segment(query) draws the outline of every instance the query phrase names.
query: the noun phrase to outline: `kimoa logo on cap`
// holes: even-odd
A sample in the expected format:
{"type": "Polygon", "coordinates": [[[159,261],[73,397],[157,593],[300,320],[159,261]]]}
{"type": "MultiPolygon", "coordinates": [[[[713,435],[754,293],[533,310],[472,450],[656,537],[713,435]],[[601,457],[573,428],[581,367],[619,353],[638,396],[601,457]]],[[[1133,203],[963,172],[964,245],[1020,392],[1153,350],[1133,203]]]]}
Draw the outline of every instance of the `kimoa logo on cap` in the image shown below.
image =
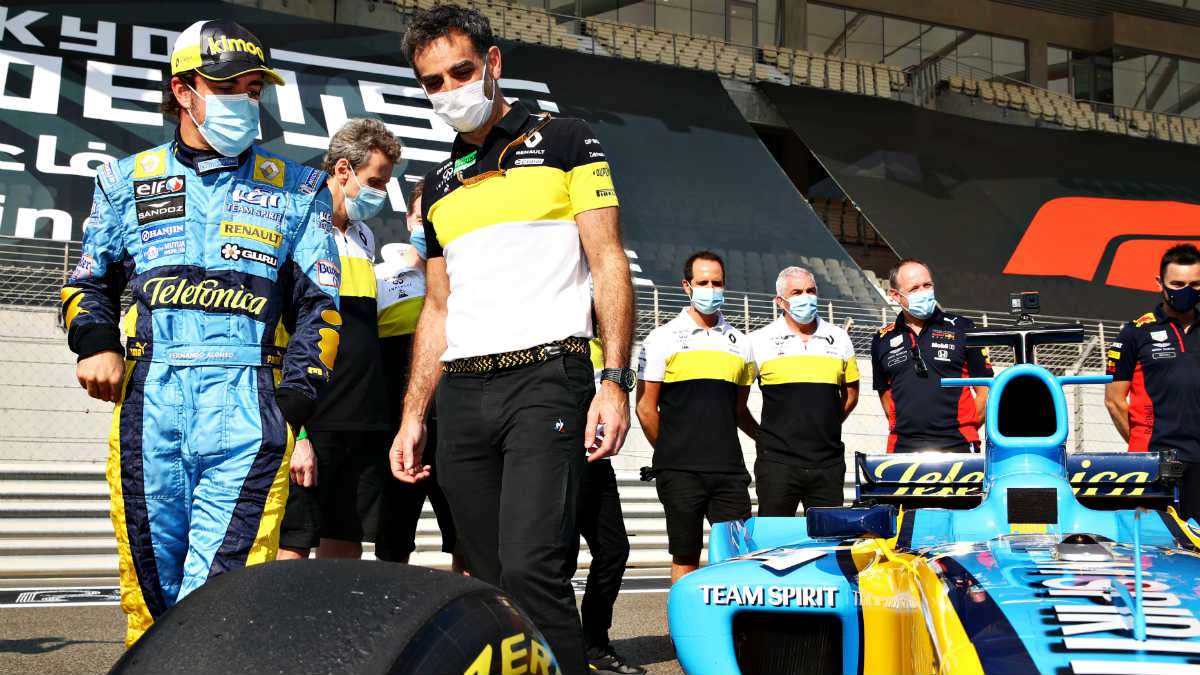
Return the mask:
{"type": "Polygon", "coordinates": [[[265,61],[265,57],[262,50],[258,45],[243,39],[235,39],[229,38],[225,34],[215,39],[211,37],[208,38],[208,54],[221,54],[227,51],[241,51],[250,53],[265,61]]]}

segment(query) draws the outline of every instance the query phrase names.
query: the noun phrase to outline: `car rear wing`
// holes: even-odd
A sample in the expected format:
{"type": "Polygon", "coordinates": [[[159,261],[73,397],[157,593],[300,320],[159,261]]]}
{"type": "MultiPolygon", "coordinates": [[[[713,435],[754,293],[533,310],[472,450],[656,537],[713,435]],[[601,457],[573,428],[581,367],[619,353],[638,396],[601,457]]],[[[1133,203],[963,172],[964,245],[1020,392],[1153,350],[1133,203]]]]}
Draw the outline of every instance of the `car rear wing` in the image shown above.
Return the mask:
{"type": "MultiPolygon", "coordinates": [[[[857,505],[889,504],[911,508],[972,508],[981,502],[986,458],[981,454],[928,452],[907,454],[867,454],[855,452],[855,466],[857,505]]],[[[1085,506],[1098,509],[1131,509],[1137,506],[1160,509],[1176,503],[1176,485],[1183,469],[1172,451],[1164,452],[1076,453],[1067,455],[1068,479],[1077,498],[1085,506]]]]}

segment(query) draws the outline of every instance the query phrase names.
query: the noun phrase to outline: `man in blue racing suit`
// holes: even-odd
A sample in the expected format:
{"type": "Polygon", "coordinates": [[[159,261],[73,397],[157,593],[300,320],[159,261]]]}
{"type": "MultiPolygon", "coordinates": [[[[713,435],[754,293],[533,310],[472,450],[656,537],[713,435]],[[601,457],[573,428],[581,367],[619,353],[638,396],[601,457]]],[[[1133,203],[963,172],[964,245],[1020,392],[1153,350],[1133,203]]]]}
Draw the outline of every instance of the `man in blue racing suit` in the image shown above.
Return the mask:
{"type": "Polygon", "coordinates": [[[176,41],[163,111],[181,119],[173,141],[99,168],[91,213],[85,225],[82,258],[61,294],[70,347],[79,357],[76,375],[91,396],[116,403],[107,472],[120,560],[122,606],[128,616],[127,647],[164,612],[215,574],[274,559],[286,499],[293,432],[304,424],[333,365],[340,335],[338,252],[329,232],[332,211],[324,174],[251,146],[258,129],[258,97],[267,81],[284,84],[268,66],[259,39],[232,21],[201,21],[186,29],[176,41]],[[134,302],[124,319],[125,349],[118,328],[121,294],[130,285],[134,302]]]}

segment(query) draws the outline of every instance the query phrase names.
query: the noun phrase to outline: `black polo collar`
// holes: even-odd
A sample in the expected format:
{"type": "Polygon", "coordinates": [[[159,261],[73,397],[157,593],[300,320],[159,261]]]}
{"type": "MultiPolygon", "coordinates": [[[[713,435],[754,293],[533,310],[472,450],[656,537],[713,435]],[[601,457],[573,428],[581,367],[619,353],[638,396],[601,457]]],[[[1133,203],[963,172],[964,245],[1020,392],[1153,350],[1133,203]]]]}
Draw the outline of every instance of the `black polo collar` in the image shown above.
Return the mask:
{"type": "MultiPolygon", "coordinates": [[[[1172,322],[1172,318],[1165,313],[1164,304],[1160,302],[1153,311],[1157,324],[1164,324],[1172,322]]],[[[1196,309],[1193,317],[1192,324],[1197,324],[1200,320],[1200,309],[1196,309]]],[[[1181,327],[1185,328],[1189,328],[1191,326],[1180,324],[1181,327]]]]}
{"type": "Polygon", "coordinates": [[[249,158],[252,151],[250,147],[235,157],[227,157],[211,150],[202,150],[190,147],[182,141],[179,128],[176,128],[173,146],[173,152],[177,160],[201,175],[218,172],[235,170],[242,166],[249,158]]]}
{"type": "Polygon", "coordinates": [[[501,118],[493,127],[485,138],[481,149],[462,140],[461,133],[456,135],[452,147],[452,157],[456,159],[478,149],[484,154],[500,140],[506,144],[520,135],[527,125],[532,113],[522,102],[516,101],[511,106],[510,111],[501,118]]]}
{"type": "MultiPolygon", "coordinates": [[[[934,312],[925,321],[925,325],[937,324],[941,324],[945,323],[945,314],[939,307],[935,307],[934,312]]],[[[902,309],[898,314],[894,322],[894,327],[905,329],[911,331],[912,329],[907,324],[904,317],[904,312],[902,309]]]]}

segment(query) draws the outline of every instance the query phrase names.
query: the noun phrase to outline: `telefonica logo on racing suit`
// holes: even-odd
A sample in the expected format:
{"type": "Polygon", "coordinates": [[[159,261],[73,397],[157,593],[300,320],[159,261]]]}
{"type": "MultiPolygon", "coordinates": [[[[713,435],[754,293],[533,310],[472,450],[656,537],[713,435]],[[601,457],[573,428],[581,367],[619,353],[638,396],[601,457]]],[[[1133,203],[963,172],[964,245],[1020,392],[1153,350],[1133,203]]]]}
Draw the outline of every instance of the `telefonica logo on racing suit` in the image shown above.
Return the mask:
{"type": "Polygon", "coordinates": [[[244,314],[258,319],[269,301],[267,297],[257,295],[243,287],[235,288],[222,286],[222,282],[215,279],[206,279],[198,283],[176,276],[169,276],[150,279],[143,284],[142,291],[149,296],[147,303],[152,310],[167,307],[181,309],[194,309],[206,311],[244,314]]]}
{"type": "Polygon", "coordinates": [[[255,44],[242,39],[231,39],[224,35],[216,39],[208,38],[208,47],[209,53],[214,55],[221,54],[227,51],[242,51],[250,53],[265,61],[265,57],[261,48],[255,44]]]}

